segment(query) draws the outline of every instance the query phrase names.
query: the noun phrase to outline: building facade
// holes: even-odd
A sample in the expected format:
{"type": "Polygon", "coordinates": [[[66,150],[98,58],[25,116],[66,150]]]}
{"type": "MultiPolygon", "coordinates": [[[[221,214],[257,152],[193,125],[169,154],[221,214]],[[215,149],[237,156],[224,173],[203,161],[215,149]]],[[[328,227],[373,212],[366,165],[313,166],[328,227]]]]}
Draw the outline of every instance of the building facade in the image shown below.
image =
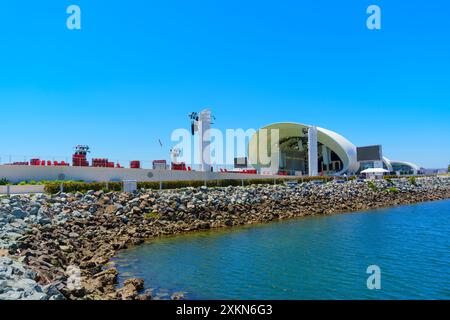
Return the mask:
{"type": "MultiPolygon", "coordinates": [[[[364,163],[363,168],[357,160],[357,149],[355,145],[339,134],[328,129],[291,122],[277,123],[266,126],[257,131],[251,138],[249,142],[248,151],[250,162],[260,173],[267,174],[308,175],[332,175],[357,174],[362,170],[375,165],[374,163],[364,163]],[[271,160],[271,164],[267,163],[266,159],[262,160],[264,152],[271,160]]],[[[420,168],[413,163],[400,161],[392,161],[383,157],[383,167],[393,174],[420,174],[420,168]]]]}

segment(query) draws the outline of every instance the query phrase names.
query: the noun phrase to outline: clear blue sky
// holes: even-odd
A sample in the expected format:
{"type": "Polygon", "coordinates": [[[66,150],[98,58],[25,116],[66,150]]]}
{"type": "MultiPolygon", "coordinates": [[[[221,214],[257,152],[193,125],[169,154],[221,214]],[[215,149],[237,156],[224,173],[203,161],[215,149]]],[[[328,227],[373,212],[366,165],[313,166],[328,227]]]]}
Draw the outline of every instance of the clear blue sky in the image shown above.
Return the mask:
{"type": "Polygon", "coordinates": [[[292,121],[321,126],[338,132],[357,145],[383,144],[384,154],[392,159],[413,161],[424,167],[446,167],[450,161],[450,8],[449,1],[359,0],[355,1],[307,0],[214,0],[130,0],[126,1],[86,0],[17,0],[0,2],[0,90],[1,126],[0,154],[70,156],[75,144],[89,144],[95,156],[108,156],[112,159],[148,159],[167,158],[172,129],[188,126],[187,113],[210,106],[216,115],[218,128],[257,128],[273,122],[292,121]],[[366,7],[375,3],[382,8],[382,31],[371,31],[366,28],[366,7]],[[82,11],[82,31],[71,31],[66,28],[66,6],[78,4],[82,11]],[[165,149],[159,148],[158,137],[165,143],[165,149]]]}

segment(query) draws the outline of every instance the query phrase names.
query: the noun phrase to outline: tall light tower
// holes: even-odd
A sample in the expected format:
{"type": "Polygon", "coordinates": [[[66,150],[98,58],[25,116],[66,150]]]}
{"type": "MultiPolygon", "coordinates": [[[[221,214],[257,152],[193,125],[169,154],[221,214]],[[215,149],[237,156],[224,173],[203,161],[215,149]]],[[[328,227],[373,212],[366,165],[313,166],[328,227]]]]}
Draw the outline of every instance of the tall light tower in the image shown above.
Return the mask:
{"type": "Polygon", "coordinates": [[[198,150],[200,162],[200,170],[206,172],[211,172],[212,167],[211,164],[211,150],[210,146],[211,142],[211,134],[210,130],[213,119],[210,109],[206,109],[198,113],[194,112],[189,115],[192,121],[192,134],[198,133],[198,150]]]}

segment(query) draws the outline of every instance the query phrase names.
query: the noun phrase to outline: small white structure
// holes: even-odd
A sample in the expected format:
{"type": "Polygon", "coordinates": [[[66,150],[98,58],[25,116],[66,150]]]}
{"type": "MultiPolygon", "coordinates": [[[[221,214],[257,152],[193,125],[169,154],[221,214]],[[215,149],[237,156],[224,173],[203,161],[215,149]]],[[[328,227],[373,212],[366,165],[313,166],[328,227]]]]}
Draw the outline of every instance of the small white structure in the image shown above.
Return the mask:
{"type": "Polygon", "coordinates": [[[171,163],[175,164],[179,164],[179,158],[180,158],[182,154],[182,150],[179,148],[173,148],[170,150],[171,162],[171,163]]]}
{"type": "Polygon", "coordinates": [[[318,155],[318,131],[317,127],[313,126],[311,126],[308,130],[308,160],[309,176],[317,176],[318,174],[318,163],[317,159],[318,155]]]}
{"type": "Polygon", "coordinates": [[[366,174],[366,178],[372,180],[377,179],[381,179],[385,173],[388,173],[389,171],[385,169],[381,168],[370,168],[362,171],[361,172],[362,174],[366,174]]]}
{"type": "Polygon", "coordinates": [[[137,191],[137,181],[135,180],[124,180],[123,182],[123,186],[124,192],[132,193],[136,191],[137,191]]]}

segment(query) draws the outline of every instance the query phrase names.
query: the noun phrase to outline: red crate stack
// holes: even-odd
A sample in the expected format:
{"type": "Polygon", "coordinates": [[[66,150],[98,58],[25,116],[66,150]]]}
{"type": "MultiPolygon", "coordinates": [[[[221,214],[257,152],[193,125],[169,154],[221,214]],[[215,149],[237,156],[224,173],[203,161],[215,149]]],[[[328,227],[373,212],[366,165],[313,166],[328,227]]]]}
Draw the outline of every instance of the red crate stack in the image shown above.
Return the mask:
{"type": "Polygon", "coordinates": [[[93,158],[92,161],[92,166],[95,167],[108,167],[108,159],[102,158],[93,158]]]}
{"type": "Polygon", "coordinates": [[[130,164],[130,168],[135,169],[140,169],[141,167],[140,161],[134,160],[135,161],[131,161],[130,164]]]}
{"type": "Polygon", "coordinates": [[[85,167],[89,166],[89,164],[87,160],[85,155],[78,154],[74,154],[72,160],[72,165],[78,167],[85,167]]]}
{"type": "Polygon", "coordinates": [[[186,164],[184,163],[172,163],[172,170],[177,171],[187,171],[186,164]]]}

